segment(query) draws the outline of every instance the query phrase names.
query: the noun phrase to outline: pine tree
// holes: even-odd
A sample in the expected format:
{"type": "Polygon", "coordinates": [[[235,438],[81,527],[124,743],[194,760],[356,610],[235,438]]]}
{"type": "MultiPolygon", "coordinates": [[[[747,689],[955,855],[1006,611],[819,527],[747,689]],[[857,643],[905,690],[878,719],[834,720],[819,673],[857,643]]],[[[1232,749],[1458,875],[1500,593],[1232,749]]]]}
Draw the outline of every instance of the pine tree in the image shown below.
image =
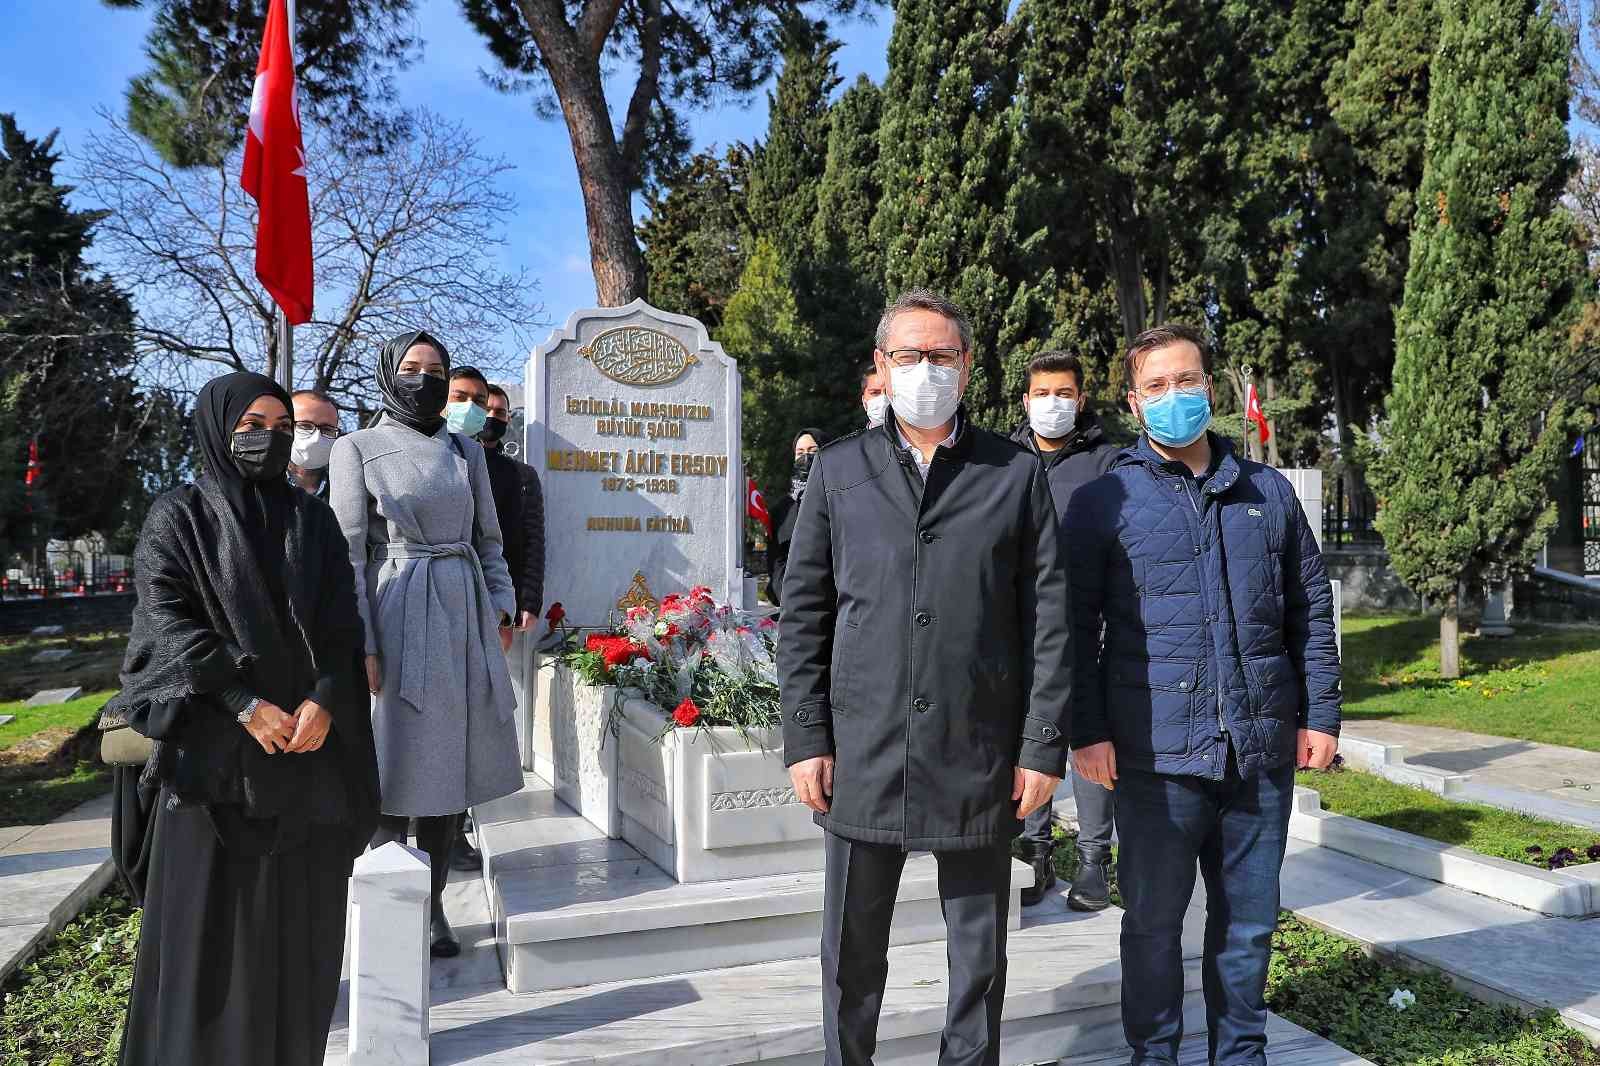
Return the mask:
{"type": "Polygon", "coordinates": [[[1553,395],[1551,382],[1576,311],[1584,269],[1571,218],[1559,202],[1572,165],[1568,134],[1568,40],[1558,25],[1532,1],[1440,0],[1439,45],[1431,67],[1422,182],[1411,232],[1410,263],[1398,319],[1394,387],[1371,475],[1381,500],[1378,525],[1397,570],[1412,589],[1441,607],[1441,675],[1458,676],[1459,589],[1505,566],[1524,562],[1546,535],[1555,517],[1549,490],[1569,438],[1569,401],[1553,395]]]}
{"type": "Polygon", "coordinates": [[[651,303],[661,309],[698,318],[713,335],[719,330],[728,301],[737,287],[746,262],[745,240],[749,225],[745,188],[749,156],[744,146],[735,146],[721,156],[708,152],[695,154],[662,187],[652,190],[647,198],[647,213],[638,230],[648,272],[651,303]]]}
{"type": "Polygon", "coordinates": [[[977,421],[996,427],[1009,419],[1015,408],[1004,395],[1004,356],[1028,335],[1029,315],[1014,305],[1018,294],[1014,219],[1007,207],[1010,159],[1017,118],[1012,104],[1016,78],[1013,37],[1004,0],[901,0],[896,6],[880,131],[879,177],[883,193],[871,227],[872,240],[884,251],[884,288],[889,297],[911,286],[926,286],[942,293],[964,308],[974,324],[974,371],[965,402],[977,421]]]}
{"type": "Polygon", "coordinates": [[[54,133],[40,140],[26,136],[10,114],[0,114],[0,478],[11,492],[21,480],[28,444],[37,440],[45,476],[34,485],[26,517],[15,507],[0,508],[0,539],[14,548],[26,540],[78,537],[89,531],[114,529],[138,477],[122,460],[140,433],[139,403],[131,373],[133,317],[128,297],[105,279],[92,274],[84,260],[103,212],[75,210],[67,200],[73,188],[58,182],[54,133]]]}
{"type": "Polygon", "coordinates": [[[790,271],[771,237],[757,237],[739,284],[729,303],[718,337],[727,352],[739,362],[742,381],[742,445],[747,473],[769,494],[786,491],[792,459],[792,437],[799,427],[833,421],[831,405],[812,388],[817,379],[812,351],[814,338],[801,314],[790,271]]]}

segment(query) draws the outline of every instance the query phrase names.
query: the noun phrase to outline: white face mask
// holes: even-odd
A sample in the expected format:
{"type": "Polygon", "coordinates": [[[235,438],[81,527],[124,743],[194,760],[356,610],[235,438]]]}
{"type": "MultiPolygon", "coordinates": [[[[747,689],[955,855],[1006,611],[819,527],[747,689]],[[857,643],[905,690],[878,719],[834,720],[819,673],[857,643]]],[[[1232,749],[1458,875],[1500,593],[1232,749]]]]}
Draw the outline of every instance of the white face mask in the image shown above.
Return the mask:
{"type": "Polygon", "coordinates": [[[898,418],[910,425],[922,429],[935,429],[947,423],[955,414],[959,404],[961,371],[958,367],[937,367],[924,359],[911,366],[891,367],[892,407],[898,418]]]}
{"type": "Polygon", "coordinates": [[[328,466],[335,441],[316,431],[305,432],[296,428],[289,461],[296,466],[308,470],[319,470],[328,466]]]}
{"type": "Polygon", "coordinates": [[[867,399],[863,404],[870,426],[877,426],[883,423],[888,405],[888,398],[881,393],[867,399]]]}
{"type": "Polygon", "coordinates": [[[1058,439],[1067,436],[1075,426],[1078,405],[1076,400],[1052,395],[1028,397],[1026,406],[1031,428],[1037,435],[1046,439],[1058,439]]]}

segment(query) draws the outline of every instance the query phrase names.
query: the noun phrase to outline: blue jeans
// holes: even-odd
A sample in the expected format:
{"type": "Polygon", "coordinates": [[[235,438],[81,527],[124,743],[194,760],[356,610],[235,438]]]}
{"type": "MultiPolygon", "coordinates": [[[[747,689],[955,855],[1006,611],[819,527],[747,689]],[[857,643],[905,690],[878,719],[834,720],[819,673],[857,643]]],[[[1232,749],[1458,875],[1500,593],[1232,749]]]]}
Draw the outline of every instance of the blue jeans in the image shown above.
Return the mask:
{"type": "Polygon", "coordinates": [[[1292,763],[1241,781],[1230,749],[1227,775],[1221,782],[1119,769],[1115,815],[1119,837],[1118,880],[1125,910],[1120,938],[1123,969],[1122,1013],[1126,1038],[1133,1052],[1129,1066],[1177,1064],[1183,1013],[1182,922],[1192,896],[1197,865],[1206,885],[1207,907],[1202,975],[1212,1066],[1267,1066],[1265,986],[1279,904],[1279,876],[1284,856],[1294,783],[1292,763]]]}

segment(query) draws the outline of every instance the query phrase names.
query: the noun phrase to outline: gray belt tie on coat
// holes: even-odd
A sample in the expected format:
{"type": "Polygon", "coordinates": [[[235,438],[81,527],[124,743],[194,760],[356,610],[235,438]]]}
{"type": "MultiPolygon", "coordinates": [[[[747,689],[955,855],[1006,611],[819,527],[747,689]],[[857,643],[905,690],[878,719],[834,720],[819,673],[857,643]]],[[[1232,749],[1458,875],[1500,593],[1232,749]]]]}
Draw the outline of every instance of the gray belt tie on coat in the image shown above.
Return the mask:
{"type": "MultiPolygon", "coordinates": [[[[427,693],[425,672],[429,635],[438,632],[438,625],[451,625],[451,620],[439,618],[434,606],[438,601],[432,590],[432,561],[456,556],[465,559],[473,569],[477,605],[481,619],[489,602],[489,594],[480,558],[470,542],[431,544],[402,541],[394,541],[372,547],[369,558],[376,561],[399,560],[419,560],[421,573],[409,574],[405,591],[407,617],[411,619],[424,618],[424,625],[407,624],[404,631],[399,696],[418,711],[422,711],[427,693]]],[[[494,683],[496,675],[491,671],[491,687],[498,688],[494,683]]],[[[489,622],[493,622],[491,606],[489,622]]]]}

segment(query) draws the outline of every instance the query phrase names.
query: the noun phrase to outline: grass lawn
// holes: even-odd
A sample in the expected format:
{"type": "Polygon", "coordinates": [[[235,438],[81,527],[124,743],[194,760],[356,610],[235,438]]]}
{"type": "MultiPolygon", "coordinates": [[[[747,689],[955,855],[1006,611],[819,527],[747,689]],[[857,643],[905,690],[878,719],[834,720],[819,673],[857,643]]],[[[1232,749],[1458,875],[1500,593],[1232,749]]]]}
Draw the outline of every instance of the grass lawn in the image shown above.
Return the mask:
{"type": "Polygon", "coordinates": [[[1320,792],[1324,809],[1446,843],[1464,846],[1484,854],[1546,868],[1562,848],[1573,852],[1570,860],[1563,854],[1563,866],[1589,862],[1588,848],[1596,845],[1596,856],[1600,856],[1600,832],[1544,820],[1484,805],[1448,800],[1420,788],[1398,784],[1364,771],[1344,769],[1329,771],[1300,771],[1296,783],[1320,792]]]}
{"type": "Polygon", "coordinates": [[[141,915],[121,892],[111,892],[94,901],[29,963],[9,979],[0,994],[0,1063],[4,1066],[70,1066],[115,1063],[132,975],[141,915]]]}
{"type": "Polygon", "coordinates": [[[0,714],[15,714],[16,720],[0,728],[0,826],[39,824],[45,822],[106,791],[110,784],[110,770],[98,762],[99,733],[93,727],[101,709],[113,692],[103,691],[61,705],[33,708],[22,706],[22,701],[0,704],[0,714]]]}
{"type": "Polygon", "coordinates": [[[1463,637],[1461,644],[1462,679],[1447,682],[1438,676],[1438,619],[1413,615],[1347,616],[1344,621],[1344,721],[1359,727],[1361,720],[1383,719],[1600,751],[1600,723],[1595,693],[1600,680],[1600,630],[1518,626],[1516,635],[1504,638],[1463,637]]]}

